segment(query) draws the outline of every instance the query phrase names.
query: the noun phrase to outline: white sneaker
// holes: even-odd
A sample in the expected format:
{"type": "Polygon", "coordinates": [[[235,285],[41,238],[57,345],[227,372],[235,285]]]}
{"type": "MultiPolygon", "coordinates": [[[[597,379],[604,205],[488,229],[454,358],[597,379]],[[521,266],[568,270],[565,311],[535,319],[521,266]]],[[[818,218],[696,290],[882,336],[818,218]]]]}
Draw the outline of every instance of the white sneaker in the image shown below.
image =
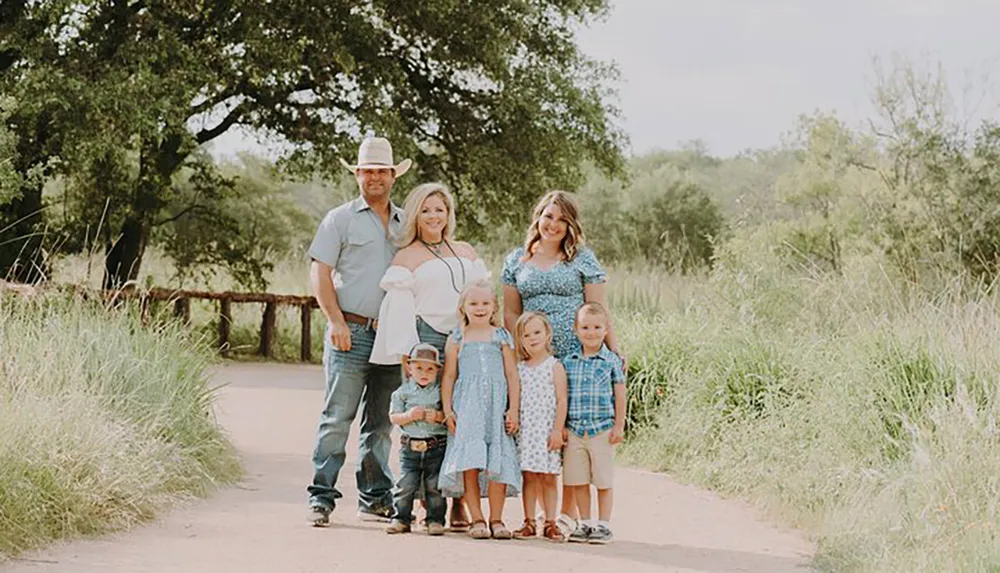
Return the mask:
{"type": "Polygon", "coordinates": [[[567,540],[570,536],[577,528],[577,521],[565,514],[559,514],[555,521],[557,527],[562,535],[564,540],[567,540]]]}

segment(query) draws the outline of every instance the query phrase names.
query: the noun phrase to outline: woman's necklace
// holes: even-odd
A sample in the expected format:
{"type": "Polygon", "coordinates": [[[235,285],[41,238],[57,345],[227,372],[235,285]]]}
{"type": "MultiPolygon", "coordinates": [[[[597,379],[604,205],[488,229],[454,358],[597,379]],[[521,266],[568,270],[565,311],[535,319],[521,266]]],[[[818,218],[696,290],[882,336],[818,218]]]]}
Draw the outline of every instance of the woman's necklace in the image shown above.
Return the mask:
{"type": "Polygon", "coordinates": [[[451,266],[440,254],[440,245],[443,243],[451,252],[458,261],[461,270],[462,278],[461,284],[464,286],[467,278],[465,269],[461,259],[448,242],[444,239],[436,243],[430,243],[422,239],[420,239],[429,252],[441,261],[448,269],[450,276],[452,286],[456,293],[461,293],[461,288],[455,283],[455,274],[451,266]]]}

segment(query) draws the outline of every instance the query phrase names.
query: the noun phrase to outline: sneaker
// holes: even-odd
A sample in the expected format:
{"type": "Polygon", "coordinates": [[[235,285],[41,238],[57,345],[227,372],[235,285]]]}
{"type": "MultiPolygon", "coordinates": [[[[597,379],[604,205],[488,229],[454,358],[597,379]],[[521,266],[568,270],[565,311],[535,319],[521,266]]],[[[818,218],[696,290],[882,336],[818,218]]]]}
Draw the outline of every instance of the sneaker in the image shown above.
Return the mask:
{"type": "Polygon", "coordinates": [[[440,523],[428,522],[426,528],[427,534],[433,536],[439,536],[444,535],[446,529],[444,525],[440,523]]]}
{"type": "Polygon", "coordinates": [[[568,542],[581,543],[589,543],[592,529],[589,525],[581,522],[577,526],[575,530],[568,538],[568,542]]]}
{"type": "Polygon", "coordinates": [[[373,522],[389,522],[393,512],[392,507],[377,507],[370,509],[359,508],[357,514],[357,518],[362,521],[373,522]]]}
{"type": "Polygon", "coordinates": [[[411,529],[410,525],[401,521],[395,519],[391,521],[390,525],[385,528],[385,532],[388,534],[395,534],[410,533],[411,529]]]}
{"type": "Polygon", "coordinates": [[[563,537],[563,540],[567,540],[569,537],[575,530],[577,526],[577,521],[565,514],[560,514],[556,519],[556,525],[563,537]]]}
{"type": "Polygon", "coordinates": [[[606,526],[600,524],[590,530],[591,531],[587,541],[591,544],[607,544],[612,542],[614,538],[612,531],[606,526]]]}
{"type": "Polygon", "coordinates": [[[329,523],[329,516],[331,512],[330,510],[323,506],[318,505],[314,505],[310,507],[308,518],[308,523],[315,527],[326,527],[329,523]]]}

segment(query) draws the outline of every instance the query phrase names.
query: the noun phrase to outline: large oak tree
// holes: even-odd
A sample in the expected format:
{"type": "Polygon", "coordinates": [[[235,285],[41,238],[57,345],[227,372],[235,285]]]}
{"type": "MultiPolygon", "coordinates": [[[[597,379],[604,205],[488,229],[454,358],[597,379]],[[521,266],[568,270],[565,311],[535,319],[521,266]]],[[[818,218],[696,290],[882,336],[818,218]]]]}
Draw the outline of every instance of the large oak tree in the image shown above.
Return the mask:
{"type": "Polygon", "coordinates": [[[182,0],[5,1],[0,46],[0,88],[25,103],[12,123],[20,139],[36,146],[21,155],[25,168],[59,157],[58,168],[83,186],[88,206],[76,217],[94,228],[102,221],[106,256],[105,286],[114,287],[136,276],[154,226],[170,216],[198,216],[198,203],[179,207],[172,183],[181,170],[212,171],[198,147],[239,126],[291,142],[291,164],[334,170],[339,157],[352,157],[361,135],[370,128],[391,138],[399,156],[414,156],[419,171],[411,181],[435,177],[450,182],[459,197],[464,231],[475,234],[480,226],[524,221],[529,202],[547,189],[579,182],[581,160],[589,159],[608,172],[620,171],[622,140],[608,96],[615,69],[585,57],[575,44],[573,28],[605,14],[608,0],[423,0],[419,2],[326,0],[182,0]]]}

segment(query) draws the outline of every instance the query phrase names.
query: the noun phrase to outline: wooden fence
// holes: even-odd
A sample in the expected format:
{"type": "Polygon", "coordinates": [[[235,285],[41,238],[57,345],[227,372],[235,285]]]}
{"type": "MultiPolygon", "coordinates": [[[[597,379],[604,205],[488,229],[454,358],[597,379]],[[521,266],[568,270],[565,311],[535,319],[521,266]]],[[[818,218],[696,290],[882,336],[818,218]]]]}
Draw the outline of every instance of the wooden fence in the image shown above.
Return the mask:
{"type": "Polygon", "coordinates": [[[105,294],[105,298],[138,298],[140,302],[141,314],[144,321],[148,320],[150,301],[173,302],[175,316],[187,323],[190,319],[191,299],[218,301],[219,316],[218,337],[218,347],[222,353],[228,352],[232,321],[232,304],[254,303],[263,304],[263,314],[261,322],[258,355],[272,358],[278,305],[295,306],[300,309],[300,360],[307,362],[312,360],[312,340],[311,336],[312,310],[319,307],[314,296],[280,295],[268,293],[214,292],[153,288],[148,290],[115,291],[105,294]]]}

